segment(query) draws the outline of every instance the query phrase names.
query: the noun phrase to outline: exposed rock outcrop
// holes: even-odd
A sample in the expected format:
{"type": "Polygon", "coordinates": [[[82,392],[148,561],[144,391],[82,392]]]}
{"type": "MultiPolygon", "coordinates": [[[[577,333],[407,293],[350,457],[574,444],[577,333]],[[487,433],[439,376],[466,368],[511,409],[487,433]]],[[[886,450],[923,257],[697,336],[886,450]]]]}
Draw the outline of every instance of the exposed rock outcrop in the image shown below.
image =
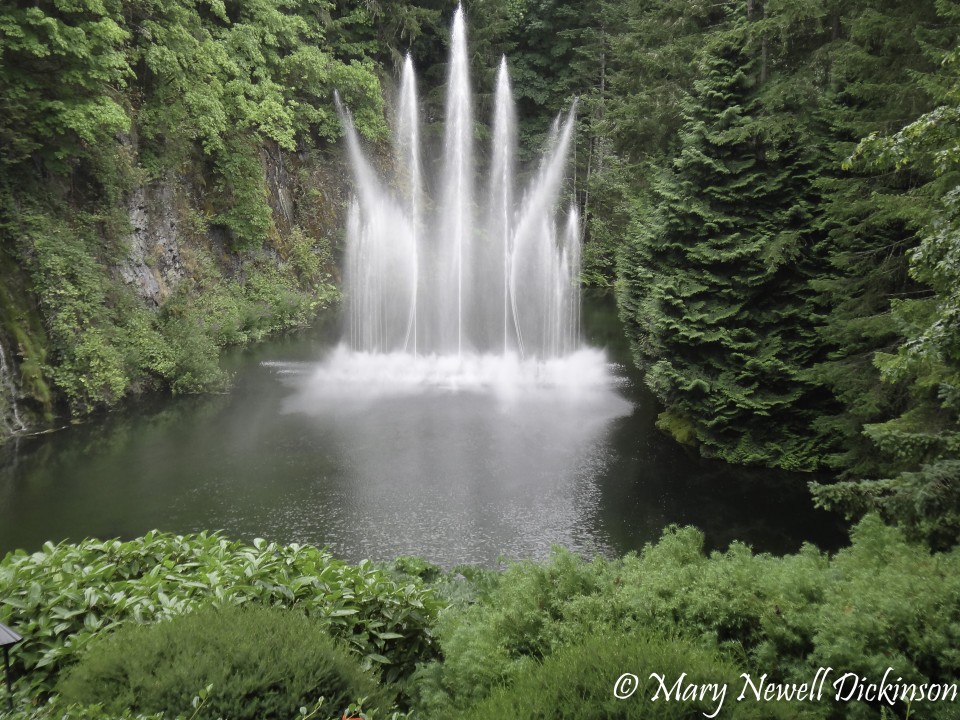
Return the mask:
{"type": "Polygon", "coordinates": [[[129,254],[119,267],[120,275],[128,285],[133,286],[138,295],[154,307],[159,307],[185,273],[178,237],[179,223],[175,200],[175,192],[170,182],[166,181],[156,184],[137,187],[130,195],[128,209],[132,229],[129,254]]]}

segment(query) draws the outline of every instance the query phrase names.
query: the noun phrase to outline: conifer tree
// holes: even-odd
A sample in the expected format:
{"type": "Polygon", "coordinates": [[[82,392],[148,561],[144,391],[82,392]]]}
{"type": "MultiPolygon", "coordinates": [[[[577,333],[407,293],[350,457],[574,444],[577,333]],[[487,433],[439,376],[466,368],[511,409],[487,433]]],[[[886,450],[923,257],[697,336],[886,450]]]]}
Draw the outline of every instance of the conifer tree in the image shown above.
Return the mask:
{"type": "Polygon", "coordinates": [[[744,50],[745,24],[741,18],[730,30],[713,35],[698,65],[699,79],[685,104],[679,151],[671,169],[655,182],[653,206],[641,214],[620,260],[620,303],[637,356],[646,373],[646,381],[666,406],[659,424],[680,440],[697,443],[703,453],[742,463],[758,463],[803,470],[815,466],[803,402],[809,388],[798,376],[812,349],[805,285],[811,245],[812,163],[800,142],[781,123],[771,122],[756,99],[757,68],[755,59],[744,50]]]}
{"type": "Polygon", "coordinates": [[[905,409],[909,392],[903,382],[882,382],[873,361],[876,352],[893,352],[901,341],[898,325],[890,311],[891,302],[924,292],[908,273],[908,257],[931,213],[930,172],[918,167],[902,172],[879,172],[863,164],[841,168],[863,136],[888,130],[932,106],[929,93],[916,78],[936,68],[921,47],[936,33],[937,20],[934,0],[912,3],[868,0],[847,6],[836,21],[833,35],[820,51],[826,78],[818,109],[828,156],[817,181],[822,197],[823,240],[819,251],[830,266],[811,282],[817,296],[819,342],[823,349],[810,373],[810,380],[823,386],[834,400],[823,403],[816,427],[827,465],[852,478],[882,475],[885,461],[863,432],[864,426],[894,417],[905,409]]]}
{"type": "MultiPolygon", "coordinates": [[[[923,291],[891,301],[889,319],[898,340],[893,351],[877,352],[872,359],[884,383],[902,388],[902,410],[893,417],[865,425],[864,432],[879,460],[879,472],[833,485],[813,485],[815,497],[826,506],[842,508],[852,515],[875,509],[936,547],[949,547],[960,541],[960,289],[960,50],[947,52],[930,88],[939,105],[891,136],[870,136],[857,151],[869,159],[871,165],[888,170],[906,169],[937,177],[927,188],[938,199],[916,247],[909,254],[910,274],[923,291]]],[[[940,11],[960,20],[960,11],[942,5],[940,11]]]]}

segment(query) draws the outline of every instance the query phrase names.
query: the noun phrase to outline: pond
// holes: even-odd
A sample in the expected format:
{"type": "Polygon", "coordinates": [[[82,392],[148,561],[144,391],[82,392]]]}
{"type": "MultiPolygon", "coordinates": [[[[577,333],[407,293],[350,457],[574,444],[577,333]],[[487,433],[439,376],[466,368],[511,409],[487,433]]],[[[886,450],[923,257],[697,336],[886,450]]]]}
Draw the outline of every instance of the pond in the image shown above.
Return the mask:
{"type": "Polygon", "coordinates": [[[791,552],[806,540],[831,550],[845,541],[840,519],[812,507],[803,476],[736,467],[702,459],[655,429],[657,407],[632,366],[611,299],[594,297],[583,302],[583,327],[589,346],[603,349],[612,369],[610,386],[572,397],[539,387],[510,397],[470,387],[444,387],[384,393],[319,378],[322,361],[335,353],[340,320],[331,312],[309,330],[228,355],[223,362],[235,374],[232,389],[223,395],[140,399],[123,409],[50,434],[11,441],[0,452],[0,556],[15,548],[36,549],[46,540],[137,536],[153,528],[180,533],[220,529],[230,538],[321,544],[347,560],[414,554],[448,567],[460,563],[496,564],[501,557],[545,557],[556,544],[586,555],[624,553],[656,540],[670,523],[701,527],[709,548],[724,548],[733,540],[743,540],[759,551],[791,552]]]}

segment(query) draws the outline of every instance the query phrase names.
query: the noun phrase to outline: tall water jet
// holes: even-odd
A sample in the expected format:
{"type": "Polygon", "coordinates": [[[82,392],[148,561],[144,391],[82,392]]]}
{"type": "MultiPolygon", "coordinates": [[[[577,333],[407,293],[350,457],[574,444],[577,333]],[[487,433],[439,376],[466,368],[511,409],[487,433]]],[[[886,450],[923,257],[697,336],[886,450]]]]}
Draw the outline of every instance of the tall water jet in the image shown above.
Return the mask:
{"type": "Polygon", "coordinates": [[[345,268],[345,284],[350,290],[347,301],[351,344],[356,349],[371,352],[389,352],[403,350],[408,344],[410,316],[418,301],[414,283],[417,274],[417,248],[415,228],[405,208],[394,196],[383,187],[363,154],[348,111],[340,107],[346,129],[346,137],[358,191],[348,211],[348,240],[345,268]]]}
{"type": "Polygon", "coordinates": [[[463,353],[465,308],[469,308],[472,297],[470,292],[472,245],[473,124],[472,119],[465,21],[462,6],[458,6],[454,16],[451,37],[451,57],[448,77],[443,182],[443,214],[441,228],[451,252],[444,271],[450,293],[456,296],[455,320],[444,323],[441,350],[452,350],[451,343],[448,339],[455,332],[457,355],[463,353]]]}
{"type": "Polygon", "coordinates": [[[497,76],[488,179],[475,183],[474,141],[465,19],[459,7],[453,18],[443,147],[436,174],[440,201],[433,211],[425,193],[430,168],[423,168],[416,77],[409,55],[403,66],[394,135],[394,174],[381,181],[364,155],[347,111],[341,109],[356,185],[356,197],[348,216],[345,285],[352,350],[370,353],[399,353],[421,358],[454,358],[454,366],[444,359],[441,374],[470,365],[479,357],[498,357],[510,362],[542,363],[567,356],[579,348],[579,219],[574,209],[558,222],[560,196],[563,192],[573,136],[574,110],[555,123],[537,173],[522,194],[516,188],[517,125],[506,58],[502,59],[497,76]]]}
{"type": "Polygon", "coordinates": [[[509,291],[512,224],[514,210],[513,185],[517,137],[515,112],[508,73],[506,56],[503,56],[499,67],[494,101],[493,142],[489,190],[488,237],[492,247],[490,267],[484,268],[491,280],[490,300],[496,302],[498,296],[502,303],[502,352],[511,351],[511,312],[509,291]],[[495,267],[498,255],[500,260],[500,268],[495,267]]]}
{"type": "Polygon", "coordinates": [[[564,273],[571,280],[562,287],[562,304],[564,315],[561,325],[566,328],[568,333],[564,339],[565,346],[570,349],[577,347],[580,330],[580,301],[578,289],[576,282],[579,276],[581,264],[581,229],[579,211],[575,203],[571,203],[568,214],[568,218],[563,249],[565,266],[564,273]]]}
{"type": "Polygon", "coordinates": [[[418,353],[417,301],[419,296],[419,277],[420,267],[418,234],[421,230],[420,207],[422,188],[419,135],[419,113],[417,102],[416,80],[412,59],[408,52],[403,66],[397,122],[397,134],[395,148],[397,165],[401,176],[400,188],[405,192],[405,206],[408,212],[412,233],[413,271],[410,282],[413,301],[410,306],[407,333],[403,349],[418,353]]]}
{"type": "Polygon", "coordinates": [[[572,139],[575,107],[571,109],[562,125],[557,121],[551,134],[547,152],[532,186],[523,200],[512,239],[510,278],[510,292],[518,345],[521,355],[550,356],[565,354],[576,348],[559,341],[569,332],[557,323],[564,315],[559,309],[567,295],[566,286],[576,283],[579,272],[579,261],[575,268],[569,261],[563,262],[563,248],[558,241],[554,209],[565,177],[565,169],[572,139]]]}

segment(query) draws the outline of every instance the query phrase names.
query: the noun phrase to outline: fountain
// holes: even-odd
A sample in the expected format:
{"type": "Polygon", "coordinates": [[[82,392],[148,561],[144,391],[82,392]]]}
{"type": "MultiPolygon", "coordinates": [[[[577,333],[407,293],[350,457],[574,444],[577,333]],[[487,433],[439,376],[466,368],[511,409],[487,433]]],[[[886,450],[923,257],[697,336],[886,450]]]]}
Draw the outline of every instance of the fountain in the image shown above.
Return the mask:
{"type": "Polygon", "coordinates": [[[474,128],[464,14],[458,7],[452,25],[443,152],[436,174],[424,168],[415,71],[409,54],[403,66],[394,128],[392,177],[380,178],[364,153],[347,108],[340,107],[355,181],[355,195],[348,212],[344,281],[347,324],[345,341],[326,368],[325,378],[388,385],[489,386],[529,381],[538,384],[581,384],[605,377],[605,360],[600,352],[580,347],[579,319],[580,221],[572,203],[564,221],[559,206],[567,175],[574,128],[574,108],[555,121],[538,169],[522,193],[516,186],[517,126],[506,57],[500,62],[495,93],[489,172],[484,185],[476,182],[474,128]],[[435,178],[437,203],[428,196],[429,179],[435,178]],[[584,364],[604,367],[584,373],[584,364]]]}

